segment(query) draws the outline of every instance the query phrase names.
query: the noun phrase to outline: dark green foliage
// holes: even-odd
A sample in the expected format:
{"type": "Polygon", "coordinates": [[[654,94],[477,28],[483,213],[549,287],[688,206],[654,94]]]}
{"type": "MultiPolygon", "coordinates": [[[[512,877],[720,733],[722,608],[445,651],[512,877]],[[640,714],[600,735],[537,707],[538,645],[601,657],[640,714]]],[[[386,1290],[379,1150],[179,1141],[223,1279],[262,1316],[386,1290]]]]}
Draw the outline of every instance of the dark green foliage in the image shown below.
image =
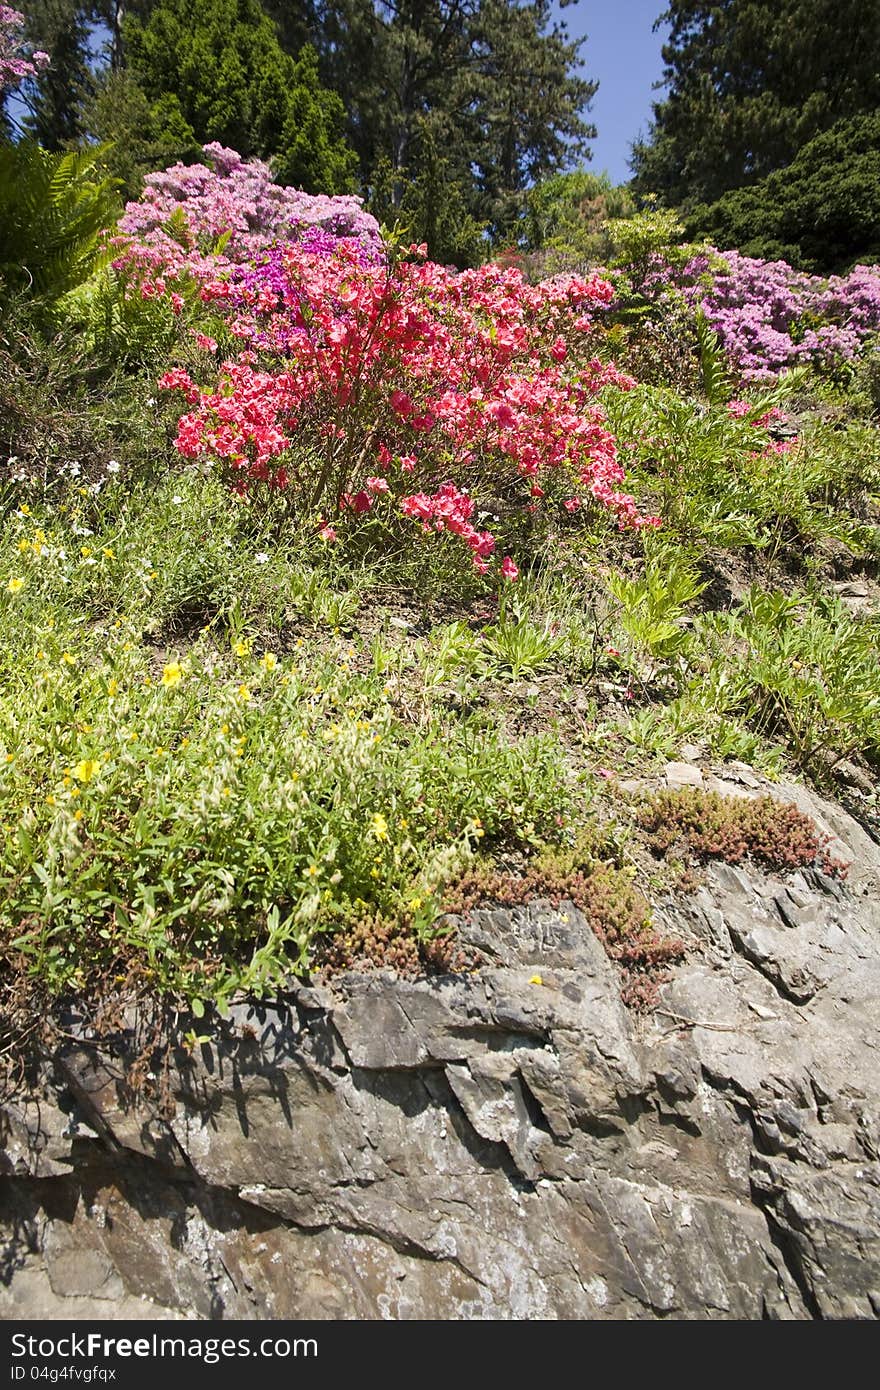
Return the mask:
{"type": "Polygon", "coordinates": [[[256,0],[158,0],[146,19],[130,18],[124,26],[128,63],[159,119],[184,134],[189,128],[198,142],[220,141],[248,157],[276,157],[280,177],[312,192],[337,193],[351,191],[355,158],[343,138],[344,109],[338,96],[319,85],[316,58],[306,50],[296,60],[280,48],[273,24],[256,0]]]}
{"type": "Polygon", "coordinates": [[[522,210],[525,190],[547,175],[569,166],[578,155],[588,155],[586,141],[595,135],[595,129],[582,120],[597,87],[574,74],[580,44],[569,42],[564,30],[551,22],[551,5],[544,0],[522,5],[505,0],[483,0],[473,23],[471,45],[481,83],[479,119],[482,141],[476,152],[480,189],[497,239],[509,235],[522,210]]]}
{"type": "Polygon", "coordinates": [[[396,170],[387,156],[381,158],[374,172],[370,193],[369,208],[379,220],[390,227],[399,222],[409,239],[428,244],[432,258],[441,263],[464,267],[478,265],[485,257],[487,246],[484,227],[468,211],[470,189],[440,150],[428,122],[424,122],[411,147],[412,163],[404,170],[396,170]]]}
{"type": "Polygon", "coordinates": [[[353,188],[355,157],[341,135],[344,116],[342,104],[337,94],[320,85],[317,56],[313,48],[306,46],[293,65],[291,85],[286,95],[286,115],[279,146],[273,162],[274,173],[280,183],[316,192],[345,192],[353,188]]]}
{"type": "MultiPolygon", "coordinates": [[[[509,237],[523,208],[527,187],[587,154],[586,142],[595,132],[583,118],[596,87],[576,74],[580,43],[570,41],[563,27],[555,23],[548,0],[519,5],[511,0],[410,0],[394,5],[363,0],[324,5],[306,24],[320,57],[322,77],[342,98],[348,117],[348,131],[375,209],[387,222],[405,221],[416,240],[426,239],[433,255],[465,265],[474,257],[479,227],[488,226],[497,240],[509,237]]],[[[307,7],[294,7],[300,17],[307,7]]]]}
{"type": "Polygon", "coordinates": [[[23,128],[48,150],[59,151],[84,133],[79,109],[92,90],[88,48],[92,7],[77,0],[29,0],[29,4],[16,7],[26,10],[26,34],[34,46],[49,53],[52,61],[47,69],[24,83],[19,94],[28,109],[23,128]]]}
{"type": "Polygon", "coordinates": [[[784,259],[801,268],[827,272],[847,269],[855,262],[871,263],[880,256],[880,112],[843,120],[805,145],[786,169],[768,176],[756,185],[731,191],[711,206],[697,209],[690,219],[689,231],[694,235],[705,235],[722,248],[736,247],[747,254],[766,259],[784,259]]]}
{"type": "Polygon", "coordinates": [[[142,191],[144,174],[179,161],[192,162],[201,157],[201,149],[191,128],[182,116],[178,100],[170,93],[152,104],[126,69],[108,70],[97,83],[95,91],[84,108],[83,118],[87,131],[107,147],[99,165],[120,182],[121,195],[126,200],[137,198],[142,191]]]}
{"type": "Polygon", "coordinates": [[[95,172],[95,164],[101,152],[98,148],[60,155],[47,152],[30,141],[0,146],[0,299],[14,290],[30,290],[42,299],[53,300],[85,281],[100,257],[100,233],[113,222],[120,211],[113,181],[95,172]]]}
{"type": "Polygon", "coordinates": [[[716,200],[727,190],[757,181],[788,164],[803,145],[843,118],[874,110],[880,103],[880,6],[861,0],[672,0],[663,17],[670,21],[670,37],[663,50],[669,95],[654,107],[654,123],[647,140],[637,145],[633,157],[638,189],[661,193],[668,202],[691,207],[716,200]]]}
{"type": "Polygon", "coordinates": [[[571,171],[554,174],[531,187],[526,196],[524,213],[518,228],[518,242],[542,271],[550,273],[584,263],[605,261],[611,256],[611,246],[607,225],[610,220],[630,216],[636,209],[628,189],[614,186],[607,174],[596,174],[584,168],[571,171]]]}

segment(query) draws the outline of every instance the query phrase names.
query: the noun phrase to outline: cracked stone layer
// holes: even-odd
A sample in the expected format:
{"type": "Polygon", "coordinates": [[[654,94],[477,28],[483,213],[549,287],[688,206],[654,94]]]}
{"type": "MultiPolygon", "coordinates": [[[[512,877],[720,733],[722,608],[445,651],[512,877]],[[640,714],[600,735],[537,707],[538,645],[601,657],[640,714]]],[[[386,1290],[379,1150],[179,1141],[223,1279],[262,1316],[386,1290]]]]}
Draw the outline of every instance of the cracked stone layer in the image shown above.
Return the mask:
{"type": "Polygon", "coordinates": [[[839,808],[813,805],[853,858],[848,888],[807,871],[782,879],[717,864],[696,896],[657,903],[657,923],[690,943],[653,1016],[640,1020],[621,1005],[617,972],[575,907],[477,911],[463,930],[490,962],[476,975],[415,982],[350,974],[329,986],[296,987],[273,1005],[237,1005],[220,1039],[176,1058],[171,1074],[174,1117],[124,1099],[122,1057],[108,1044],[72,1043],[44,1064],[31,1089],[0,1110],[0,1315],[9,1317],[346,1318],[871,1318],[880,1314],[880,1114],[876,1063],[880,1034],[880,914],[876,898],[880,850],[839,808]]]}

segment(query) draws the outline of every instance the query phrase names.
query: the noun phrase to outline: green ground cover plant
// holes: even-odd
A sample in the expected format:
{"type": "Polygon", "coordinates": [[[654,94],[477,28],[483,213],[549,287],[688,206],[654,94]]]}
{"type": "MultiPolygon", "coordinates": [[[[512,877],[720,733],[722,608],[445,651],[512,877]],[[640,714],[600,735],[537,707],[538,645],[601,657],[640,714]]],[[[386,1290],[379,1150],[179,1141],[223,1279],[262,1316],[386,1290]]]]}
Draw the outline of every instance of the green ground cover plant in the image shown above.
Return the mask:
{"type": "MultiPolygon", "coordinates": [[[[70,996],[157,998],[200,1019],[242,992],[269,993],[293,973],[381,967],[408,973],[474,968],[451,919],[486,902],[574,901],[621,969],[625,999],[642,1007],[684,949],[653,929],[650,848],[667,855],[748,854],[775,870],[822,859],[809,827],[758,801],[750,812],[715,801],[659,799],[641,818],[613,789],[623,775],[651,775],[689,743],[717,763],[740,758],[770,778],[785,772],[840,789],[839,766],[860,778],[858,815],[876,833],[880,735],[880,454],[868,347],[849,377],[802,369],[760,387],[737,381],[705,324],[678,299],[674,315],[692,314],[667,377],[631,381],[644,351],[644,316],[603,317],[604,281],[535,290],[511,267],[490,266],[462,283],[401,244],[345,237],[345,258],[323,225],[294,266],[331,289],[317,347],[323,378],[302,343],[319,316],[273,296],[294,263],[259,247],[234,264],[211,236],[163,281],[146,241],[136,270],[83,264],[81,286],[3,287],[0,315],[0,936],[6,996],[47,1010],[70,996]],[[354,404],[336,350],[353,325],[344,308],[349,293],[374,342],[388,311],[398,337],[389,356],[375,356],[354,404]],[[327,459],[353,480],[336,495],[324,476],[327,459]],[[94,330],[103,295],[112,310],[107,333],[94,330]],[[623,852],[616,838],[622,820],[637,849],[623,852]],[[179,446],[196,416],[198,447],[179,446]]],[[[650,274],[653,242],[634,230],[630,284],[650,274]]],[[[185,252],[178,224],[161,231],[165,258],[185,252]]]]}

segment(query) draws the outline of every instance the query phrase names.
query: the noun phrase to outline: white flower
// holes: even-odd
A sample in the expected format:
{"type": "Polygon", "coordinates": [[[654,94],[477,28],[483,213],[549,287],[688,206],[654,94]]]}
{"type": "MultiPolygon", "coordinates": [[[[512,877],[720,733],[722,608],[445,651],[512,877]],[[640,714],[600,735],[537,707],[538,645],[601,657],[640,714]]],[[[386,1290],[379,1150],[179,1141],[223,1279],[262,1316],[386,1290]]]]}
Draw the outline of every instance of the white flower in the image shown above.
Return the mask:
{"type": "Polygon", "coordinates": [[[232,548],[234,544],[232,538],[226,537],[223,542],[224,547],[228,548],[232,548]]]}
{"type": "Polygon", "coordinates": [[[181,505],[184,500],[182,496],[175,494],[171,499],[173,504],[177,505],[181,505]]]}
{"type": "Polygon", "coordinates": [[[114,459],[108,461],[106,468],[106,472],[113,474],[118,473],[120,469],[120,465],[118,461],[114,459]]]}
{"type": "Polygon", "coordinates": [[[255,562],[262,565],[263,564],[268,563],[270,556],[264,552],[259,552],[255,557],[255,562]]]}

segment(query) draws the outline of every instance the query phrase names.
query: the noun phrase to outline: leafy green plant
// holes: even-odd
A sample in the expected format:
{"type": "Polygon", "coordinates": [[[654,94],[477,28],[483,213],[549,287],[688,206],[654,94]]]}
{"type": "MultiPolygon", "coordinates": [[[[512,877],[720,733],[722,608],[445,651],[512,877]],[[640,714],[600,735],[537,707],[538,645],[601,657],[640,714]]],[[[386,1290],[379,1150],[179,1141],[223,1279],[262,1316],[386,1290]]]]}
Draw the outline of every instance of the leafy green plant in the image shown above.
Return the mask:
{"type": "Polygon", "coordinates": [[[97,148],[53,154],[26,140],[18,143],[0,143],[0,297],[25,289],[48,301],[55,300],[88,279],[103,253],[100,234],[115,221],[119,208],[113,180],[94,173],[101,151],[97,148]]]}
{"type": "Polygon", "coordinates": [[[564,646],[564,637],[551,630],[549,626],[536,624],[527,616],[512,612],[502,612],[498,622],[483,629],[479,645],[486,658],[489,669],[501,674],[508,674],[514,679],[537,672],[549,664],[564,646]]]}
{"type": "Polygon", "coordinates": [[[667,666],[686,649],[691,640],[686,623],[686,610],[705,588],[705,582],[700,580],[694,567],[686,558],[664,546],[645,556],[644,573],[632,579],[615,573],[608,578],[608,589],[621,608],[618,620],[632,655],[637,659],[648,658],[647,674],[652,677],[661,665],[667,666]]]}
{"type": "Polygon", "coordinates": [[[433,633],[428,643],[422,665],[426,684],[430,688],[440,686],[456,677],[467,678],[481,671],[484,666],[481,640],[463,620],[444,626],[433,633]]]}
{"type": "Polygon", "coordinates": [[[734,673],[728,701],[768,738],[785,738],[798,760],[808,764],[824,753],[840,757],[860,752],[875,760],[880,752],[880,674],[876,621],[856,622],[838,600],[822,595],[786,594],[753,586],[739,611],[705,616],[700,623],[710,654],[734,673]]]}
{"type": "Polygon", "coordinates": [[[704,312],[698,311],[695,317],[700,366],[704,393],[710,405],[721,405],[731,397],[731,383],[725,355],[717,335],[712,329],[704,312]]]}

